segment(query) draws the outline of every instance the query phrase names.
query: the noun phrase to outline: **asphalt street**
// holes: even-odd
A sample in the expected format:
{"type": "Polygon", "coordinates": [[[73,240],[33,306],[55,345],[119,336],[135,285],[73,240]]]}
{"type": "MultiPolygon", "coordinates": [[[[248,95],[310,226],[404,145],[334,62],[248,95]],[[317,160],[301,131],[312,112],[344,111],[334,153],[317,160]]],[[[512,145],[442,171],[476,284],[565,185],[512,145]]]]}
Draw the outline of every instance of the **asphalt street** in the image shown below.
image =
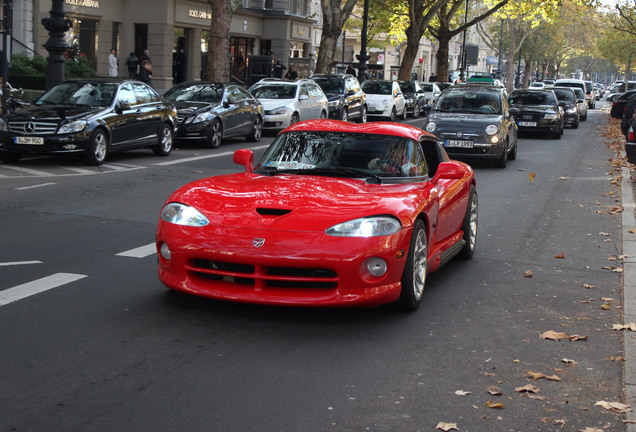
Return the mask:
{"type": "MultiPolygon", "coordinates": [[[[501,170],[488,163],[474,163],[479,197],[479,230],[476,254],[471,261],[453,261],[429,277],[422,307],[412,314],[387,308],[339,310],[261,307],[219,302],[168,292],[158,280],[152,243],[158,214],[170,191],[193,179],[242,169],[231,163],[232,151],[249,145],[236,139],[215,150],[186,144],[165,159],[143,150],[114,155],[105,166],[93,169],[68,160],[41,158],[0,167],[0,384],[0,430],[23,431],[400,431],[435,431],[440,423],[454,423],[458,431],[632,431],[633,413],[616,412],[617,403],[636,404],[632,391],[634,355],[627,355],[631,333],[614,329],[614,325],[636,321],[635,296],[628,297],[628,285],[636,290],[636,244],[630,261],[627,250],[629,218],[629,184],[607,164],[612,153],[601,138],[609,113],[597,108],[578,129],[567,129],[561,140],[532,135],[520,137],[518,157],[501,170]]],[[[271,140],[271,135],[254,147],[258,156],[271,140]]],[[[421,127],[423,119],[407,121],[421,127]]]]}

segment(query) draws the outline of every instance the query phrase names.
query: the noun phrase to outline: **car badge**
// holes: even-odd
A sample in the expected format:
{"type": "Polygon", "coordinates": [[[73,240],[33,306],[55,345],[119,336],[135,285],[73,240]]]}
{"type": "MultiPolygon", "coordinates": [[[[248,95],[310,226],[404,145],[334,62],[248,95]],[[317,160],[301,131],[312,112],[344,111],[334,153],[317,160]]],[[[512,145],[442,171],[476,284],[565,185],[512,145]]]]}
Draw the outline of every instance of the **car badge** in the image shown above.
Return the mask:
{"type": "Polygon", "coordinates": [[[254,238],[252,243],[254,247],[258,248],[264,245],[265,241],[265,239],[261,238],[254,238]]]}
{"type": "Polygon", "coordinates": [[[456,134],[458,138],[461,138],[463,135],[462,131],[458,131],[456,134]]]}
{"type": "Polygon", "coordinates": [[[29,122],[25,124],[24,129],[25,132],[30,133],[34,131],[35,129],[35,125],[33,122],[29,122]]]}

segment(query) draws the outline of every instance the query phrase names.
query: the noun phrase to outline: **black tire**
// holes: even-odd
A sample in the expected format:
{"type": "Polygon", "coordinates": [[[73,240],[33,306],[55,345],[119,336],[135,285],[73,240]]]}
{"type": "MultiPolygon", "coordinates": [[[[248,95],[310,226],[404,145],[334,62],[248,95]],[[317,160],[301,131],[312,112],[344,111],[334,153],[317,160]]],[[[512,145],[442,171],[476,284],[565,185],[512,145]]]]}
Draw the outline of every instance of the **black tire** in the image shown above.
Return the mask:
{"type": "Polygon", "coordinates": [[[12,163],[18,162],[21,158],[21,154],[12,152],[3,152],[1,153],[0,154],[0,161],[7,164],[12,163]]]}
{"type": "Polygon", "coordinates": [[[392,110],[389,117],[389,121],[394,122],[397,120],[397,114],[395,106],[392,109],[392,110]]]}
{"type": "Polygon", "coordinates": [[[418,118],[420,115],[420,108],[418,103],[415,103],[414,106],[412,116],[414,118],[418,118]]]}
{"type": "Polygon", "coordinates": [[[512,161],[515,160],[516,160],[517,156],[518,145],[518,141],[516,140],[513,145],[507,156],[507,159],[512,161]]]}
{"type": "Polygon", "coordinates": [[[405,104],[401,118],[402,120],[406,120],[407,118],[407,111],[406,106],[405,104]]]}
{"type": "Polygon", "coordinates": [[[348,115],[348,109],[345,107],[343,107],[341,111],[340,121],[348,121],[349,116],[348,115]]]}
{"type": "Polygon", "coordinates": [[[105,132],[101,129],[96,129],[92,135],[89,144],[85,150],[84,158],[87,164],[97,166],[103,164],[106,158],[108,150],[108,138],[105,132]]]}
{"type": "Polygon", "coordinates": [[[257,115],[255,118],[252,131],[251,132],[247,137],[246,135],[246,140],[250,142],[256,142],[260,141],[262,134],[262,130],[263,122],[261,117],[257,115]]]}
{"type": "Polygon", "coordinates": [[[508,150],[504,149],[501,156],[495,160],[495,167],[500,168],[506,168],[508,156],[507,151],[508,150]]]}
{"type": "Polygon", "coordinates": [[[152,150],[155,155],[164,157],[170,155],[172,150],[173,142],[173,134],[171,126],[169,124],[163,123],[159,130],[158,139],[158,143],[152,147],[152,150]]]}
{"type": "Polygon", "coordinates": [[[218,148],[221,144],[222,140],[223,130],[221,122],[217,119],[215,119],[210,126],[208,133],[208,148],[218,148]]]}
{"type": "Polygon", "coordinates": [[[586,116],[581,117],[581,121],[586,121],[587,119],[587,111],[585,115],[586,116]]]}
{"type": "Polygon", "coordinates": [[[572,124],[572,128],[575,129],[577,129],[579,127],[580,121],[578,117],[575,122],[572,124]]]}
{"type": "Polygon", "coordinates": [[[461,259],[471,259],[474,253],[477,239],[478,219],[478,199],[475,187],[471,184],[470,189],[468,203],[464,220],[462,227],[463,233],[463,239],[466,243],[458,255],[461,259]]]}
{"type": "Polygon", "coordinates": [[[299,114],[297,113],[292,114],[290,124],[291,125],[292,125],[299,122],[300,121],[299,114]]]}
{"type": "Polygon", "coordinates": [[[366,123],[367,121],[367,107],[365,106],[363,106],[361,111],[361,115],[359,121],[359,123],[366,123]]]}
{"type": "Polygon", "coordinates": [[[426,229],[423,221],[418,219],[415,223],[413,230],[408,253],[404,270],[401,280],[402,287],[400,296],[395,305],[404,310],[416,310],[420,304],[425,286],[428,264],[428,251],[426,229]]]}

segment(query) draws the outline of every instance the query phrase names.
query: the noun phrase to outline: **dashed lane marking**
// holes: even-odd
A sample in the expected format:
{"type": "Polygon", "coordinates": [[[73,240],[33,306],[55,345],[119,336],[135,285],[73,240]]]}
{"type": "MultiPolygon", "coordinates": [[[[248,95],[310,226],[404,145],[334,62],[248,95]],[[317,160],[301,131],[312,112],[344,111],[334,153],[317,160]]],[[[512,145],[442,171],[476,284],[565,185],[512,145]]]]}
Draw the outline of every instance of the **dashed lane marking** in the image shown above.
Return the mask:
{"type": "Polygon", "coordinates": [[[24,190],[42,187],[57,184],[54,182],[47,182],[49,183],[45,183],[36,185],[22,187],[14,188],[17,190],[24,190]]]}
{"type": "Polygon", "coordinates": [[[0,292],[0,306],[4,306],[11,303],[34,295],[87,277],[87,275],[64,273],[57,273],[52,275],[33,281],[4,290],[0,292]]]}
{"type": "MultiPolygon", "coordinates": [[[[158,166],[166,166],[178,164],[186,162],[195,161],[205,159],[221,157],[235,154],[235,151],[226,151],[228,152],[217,153],[208,155],[204,155],[192,157],[173,160],[152,164],[158,166]]],[[[248,148],[251,150],[258,150],[270,147],[267,145],[263,145],[261,146],[257,146],[248,148]]]]}
{"type": "Polygon", "coordinates": [[[116,256],[120,256],[136,258],[144,258],[148,256],[152,255],[156,253],[156,249],[155,242],[147,245],[136,248],[116,254],[116,256]]]}
{"type": "Polygon", "coordinates": [[[0,263],[0,267],[5,266],[23,265],[34,264],[40,264],[43,262],[41,261],[33,260],[31,261],[24,261],[8,262],[0,263]]]}

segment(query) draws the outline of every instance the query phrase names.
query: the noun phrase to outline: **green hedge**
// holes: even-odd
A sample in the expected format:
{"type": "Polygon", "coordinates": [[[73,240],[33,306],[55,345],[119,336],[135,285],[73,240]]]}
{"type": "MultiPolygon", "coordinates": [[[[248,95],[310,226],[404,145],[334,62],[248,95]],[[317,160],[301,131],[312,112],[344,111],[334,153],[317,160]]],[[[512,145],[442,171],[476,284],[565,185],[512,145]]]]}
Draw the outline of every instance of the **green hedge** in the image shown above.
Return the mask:
{"type": "MultiPolygon", "coordinates": [[[[11,55],[9,66],[9,81],[12,86],[18,88],[40,90],[44,90],[46,83],[46,72],[48,64],[45,58],[37,55],[31,56],[25,53],[11,55]]],[[[99,76],[91,66],[89,61],[81,57],[78,61],[67,61],[65,64],[65,78],[69,79],[74,78],[94,78],[99,76]]]]}

